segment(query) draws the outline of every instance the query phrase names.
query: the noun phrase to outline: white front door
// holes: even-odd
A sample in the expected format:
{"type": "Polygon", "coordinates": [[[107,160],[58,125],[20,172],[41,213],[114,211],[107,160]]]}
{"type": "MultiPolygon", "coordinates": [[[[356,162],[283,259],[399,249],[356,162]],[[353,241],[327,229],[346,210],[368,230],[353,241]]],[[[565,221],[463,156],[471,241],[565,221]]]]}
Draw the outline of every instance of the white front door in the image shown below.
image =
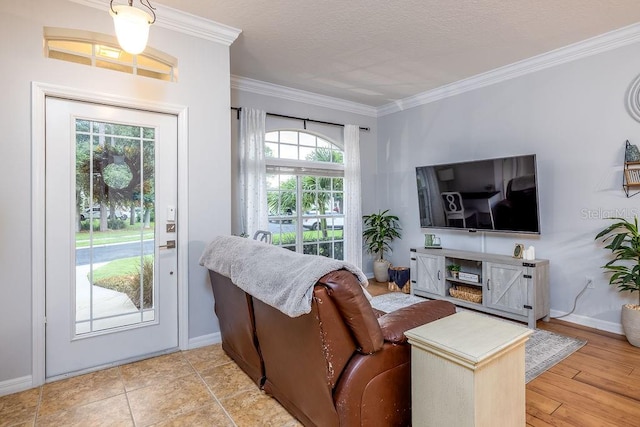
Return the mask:
{"type": "Polygon", "coordinates": [[[45,204],[46,298],[46,375],[48,379],[86,371],[178,347],[177,249],[170,244],[176,240],[177,172],[177,116],[46,97],[46,200],[45,204]]]}

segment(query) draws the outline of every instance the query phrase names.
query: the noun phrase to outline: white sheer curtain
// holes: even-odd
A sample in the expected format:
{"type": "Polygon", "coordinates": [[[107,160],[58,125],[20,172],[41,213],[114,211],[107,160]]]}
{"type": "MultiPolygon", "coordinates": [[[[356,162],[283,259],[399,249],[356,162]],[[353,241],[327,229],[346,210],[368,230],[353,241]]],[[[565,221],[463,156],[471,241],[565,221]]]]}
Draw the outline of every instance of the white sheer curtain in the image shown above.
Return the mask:
{"type": "Polygon", "coordinates": [[[345,164],[344,187],[344,212],[345,216],[344,237],[345,241],[344,254],[344,260],[360,268],[362,267],[362,223],[361,200],[361,178],[360,161],[359,138],[359,126],[353,125],[344,125],[344,160],[345,164]]]}
{"type": "Polygon", "coordinates": [[[262,110],[247,108],[242,108],[240,118],[240,179],[243,231],[251,236],[258,230],[268,230],[268,213],[266,183],[266,172],[264,148],[266,113],[262,110]]]}

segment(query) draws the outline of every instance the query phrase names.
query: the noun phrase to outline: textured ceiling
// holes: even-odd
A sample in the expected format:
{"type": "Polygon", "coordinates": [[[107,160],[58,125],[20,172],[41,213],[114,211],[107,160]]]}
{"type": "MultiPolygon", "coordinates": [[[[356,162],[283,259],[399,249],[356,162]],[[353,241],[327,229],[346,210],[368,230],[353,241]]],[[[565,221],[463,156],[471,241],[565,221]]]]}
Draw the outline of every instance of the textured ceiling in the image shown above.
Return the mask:
{"type": "Polygon", "coordinates": [[[161,0],[161,4],[240,29],[242,33],[231,47],[231,74],[344,99],[376,107],[596,36],[640,21],[640,0],[357,0],[343,1],[275,0],[271,1],[241,0],[161,0]]]}

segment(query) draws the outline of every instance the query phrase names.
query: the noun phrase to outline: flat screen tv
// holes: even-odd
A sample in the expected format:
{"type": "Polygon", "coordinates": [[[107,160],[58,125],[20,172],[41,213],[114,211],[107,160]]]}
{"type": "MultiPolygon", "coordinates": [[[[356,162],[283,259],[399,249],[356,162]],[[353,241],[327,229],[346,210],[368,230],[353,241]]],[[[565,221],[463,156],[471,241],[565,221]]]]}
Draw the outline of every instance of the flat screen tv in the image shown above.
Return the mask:
{"type": "Polygon", "coordinates": [[[422,228],[458,229],[474,231],[490,231],[540,234],[536,165],[536,155],[522,155],[510,157],[425,166],[417,167],[416,171],[420,224],[422,228]]]}

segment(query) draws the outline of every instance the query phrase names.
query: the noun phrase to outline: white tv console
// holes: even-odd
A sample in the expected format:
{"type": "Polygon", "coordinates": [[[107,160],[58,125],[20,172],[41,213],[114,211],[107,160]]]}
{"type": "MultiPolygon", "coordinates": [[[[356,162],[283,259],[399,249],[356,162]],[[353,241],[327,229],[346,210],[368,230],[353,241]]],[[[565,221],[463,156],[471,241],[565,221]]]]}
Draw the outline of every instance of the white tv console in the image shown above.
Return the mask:
{"type": "Polygon", "coordinates": [[[550,309],[549,298],[549,261],[544,259],[525,260],[503,255],[443,249],[413,248],[411,252],[411,294],[432,299],[448,300],[458,306],[464,307],[527,323],[530,328],[535,328],[537,319],[549,320],[550,309]],[[483,296],[481,302],[473,302],[451,296],[450,289],[462,286],[474,289],[483,296]],[[472,279],[477,275],[478,281],[455,278],[447,270],[447,266],[453,264],[460,265],[462,272],[472,279]]]}

